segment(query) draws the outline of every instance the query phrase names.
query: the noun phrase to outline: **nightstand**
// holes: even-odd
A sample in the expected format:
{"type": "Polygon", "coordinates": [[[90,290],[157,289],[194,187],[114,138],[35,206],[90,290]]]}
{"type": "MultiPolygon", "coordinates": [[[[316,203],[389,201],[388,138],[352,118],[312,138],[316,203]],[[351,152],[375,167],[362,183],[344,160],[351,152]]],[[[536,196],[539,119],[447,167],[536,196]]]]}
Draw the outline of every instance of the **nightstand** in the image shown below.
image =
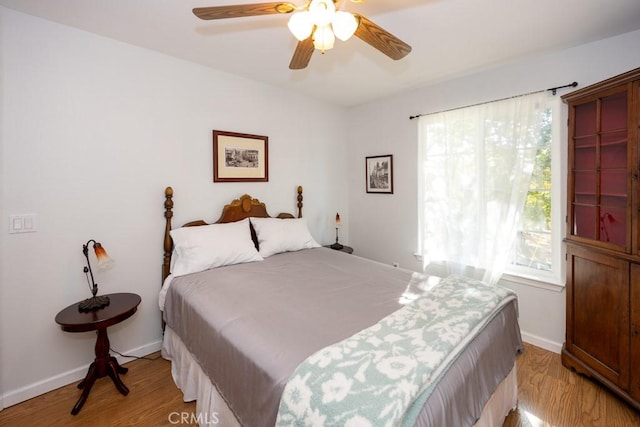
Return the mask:
{"type": "Polygon", "coordinates": [[[353,248],[345,245],[342,245],[342,248],[338,249],[333,248],[332,245],[326,245],[324,247],[350,254],[354,253],[353,252],[353,248]]]}
{"type": "Polygon", "coordinates": [[[79,399],[71,411],[71,415],[76,415],[82,408],[96,379],[109,375],[119,392],[125,396],[130,392],[121,380],[119,375],[127,373],[128,369],[121,366],[114,357],[110,356],[109,350],[110,346],[106,328],[117,324],[132,316],[136,312],[141,300],[140,296],[130,293],[117,293],[107,295],[110,300],[109,306],[96,310],[87,312],[79,312],[78,303],[73,304],[58,313],[54,320],[60,325],[62,330],[68,332],[78,332],[97,331],[97,337],[95,347],[95,360],[89,367],[86,377],[78,385],[78,389],[84,389],[79,399]]]}

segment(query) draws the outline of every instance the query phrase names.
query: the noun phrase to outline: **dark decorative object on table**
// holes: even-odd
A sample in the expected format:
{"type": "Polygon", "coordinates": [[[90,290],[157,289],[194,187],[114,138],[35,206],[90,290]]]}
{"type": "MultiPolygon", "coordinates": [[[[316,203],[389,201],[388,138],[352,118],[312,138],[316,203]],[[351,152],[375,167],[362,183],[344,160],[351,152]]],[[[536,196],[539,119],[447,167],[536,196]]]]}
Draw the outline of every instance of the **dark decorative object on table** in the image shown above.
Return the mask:
{"type": "Polygon", "coordinates": [[[101,244],[92,239],[83,245],[83,253],[86,259],[87,263],[83,270],[87,277],[89,287],[92,293],[92,297],[84,300],[78,304],[79,311],[84,312],[97,310],[109,305],[110,301],[107,296],[97,296],[98,286],[94,279],[89,259],[89,245],[93,242],[93,247],[98,263],[98,269],[106,269],[111,267],[114,261],[110,258],[104,249],[101,244]]]}

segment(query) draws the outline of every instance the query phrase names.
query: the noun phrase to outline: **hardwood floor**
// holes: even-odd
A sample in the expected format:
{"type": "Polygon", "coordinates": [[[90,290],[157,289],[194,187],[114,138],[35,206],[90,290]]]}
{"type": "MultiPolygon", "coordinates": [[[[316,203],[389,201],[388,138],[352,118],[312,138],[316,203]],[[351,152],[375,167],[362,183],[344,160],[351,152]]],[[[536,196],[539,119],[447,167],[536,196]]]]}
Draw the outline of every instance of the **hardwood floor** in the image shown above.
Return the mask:
{"type": "Polygon", "coordinates": [[[170,422],[179,419],[179,415],[171,414],[184,412],[190,414],[195,412],[195,403],[186,403],[182,401],[182,394],[173,381],[170,369],[170,362],[161,358],[157,352],[147,357],[152,358],[159,357],[154,360],[140,359],[125,364],[129,371],[120,377],[131,392],[126,396],[120,394],[109,377],[100,378],[95,383],[84,406],[76,416],[69,414],[81,394],[76,382],[0,411],[0,426],[27,426],[31,427],[50,426],[81,427],[146,426],[164,426],[187,425],[170,422]]]}
{"type": "MultiPolygon", "coordinates": [[[[137,360],[126,364],[130,371],[122,377],[130,392],[128,396],[119,395],[109,378],[100,378],[95,384],[83,409],[75,417],[69,414],[80,394],[75,383],[0,411],[0,426],[71,426],[154,426],[167,426],[184,425],[188,423],[175,423],[181,413],[189,415],[195,412],[195,403],[182,403],[182,395],[172,381],[169,361],[159,358],[155,360],[137,360]]],[[[526,350],[518,359],[519,406],[505,420],[504,427],[547,427],[582,426],[605,427],[640,426],[640,415],[601,386],[562,367],[558,355],[525,343],[526,350]]],[[[149,357],[157,357],[157,353],[149,357]]]]}
{"type": "Polygon", "coordinates": [[[559,355],[525,343],[525,352],[519,356],[517,364],[519,401],[517,410],[511,412],[505,421],[504,427],[549,427],[580,426],[607,427],[640,426],[640,414],[599,384],[562,366],[559,355]]]}

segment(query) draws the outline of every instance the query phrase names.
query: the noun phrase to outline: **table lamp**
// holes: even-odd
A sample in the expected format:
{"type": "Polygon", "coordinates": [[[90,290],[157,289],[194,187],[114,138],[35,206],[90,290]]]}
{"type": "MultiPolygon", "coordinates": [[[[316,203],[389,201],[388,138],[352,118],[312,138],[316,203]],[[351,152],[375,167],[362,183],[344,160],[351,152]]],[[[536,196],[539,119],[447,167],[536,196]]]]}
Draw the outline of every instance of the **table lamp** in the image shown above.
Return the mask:
{"type": "Polygon", "coordinates": [[[78,306],[79,311],[84,312],[97,310],[109,305],[110,301],[107,296],[97,296],[98,286],[94,279],[94,278],[89,258],[89,245],[93,243],[93,247],[98,263],[98,268],[102,270],[110,268],[114,263],[100,243],[92,239],[83,245],[83,253],[86,259],[87,264],[83,270],[87,277],[89,287],[92,293],[92,297],[80,302],[78,306]]]}
{"type": "Polygon", "coordinates": [[[330,245],[331,248],[334,249],[338,250],[343,249],[343,245],[339,243],[338,234],[338,230],[341,224],[339,213],[336,213],[335,220],[336,236],[336,240],[334,244],[330,245]]]}

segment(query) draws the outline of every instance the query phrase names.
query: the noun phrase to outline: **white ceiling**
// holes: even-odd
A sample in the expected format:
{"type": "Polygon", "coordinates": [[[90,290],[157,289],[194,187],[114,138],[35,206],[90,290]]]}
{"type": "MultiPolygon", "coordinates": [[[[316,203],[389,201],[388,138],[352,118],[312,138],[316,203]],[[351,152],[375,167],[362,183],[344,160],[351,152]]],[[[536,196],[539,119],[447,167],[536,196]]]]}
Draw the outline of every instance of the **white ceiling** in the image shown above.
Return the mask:
{"type": "MultiPolygon", "coordinates": [[[[343,106],[353,106],[416,87],[475,72],[518,59],[557,50],[640,29],[640,0],[367,0],[363,3],[346,3],[345,10],[360,13],[411,45],[413,51],[401,61],[393,61],[355,37],[345,42],[336,41],[335,47],[323,55],[316,50],[306,70],[290,71],[288,66],[297,42],[286,27],[288,16],[274,15],[207,21],[196,18],[190,10],[195,7],[262,2],[254,0],[0,0],[0,5],[135,45],[147,48],[233,74],[289,89],[343,106]]],[[[305,0],[290,0],[301,5],[305,0]]]]}

